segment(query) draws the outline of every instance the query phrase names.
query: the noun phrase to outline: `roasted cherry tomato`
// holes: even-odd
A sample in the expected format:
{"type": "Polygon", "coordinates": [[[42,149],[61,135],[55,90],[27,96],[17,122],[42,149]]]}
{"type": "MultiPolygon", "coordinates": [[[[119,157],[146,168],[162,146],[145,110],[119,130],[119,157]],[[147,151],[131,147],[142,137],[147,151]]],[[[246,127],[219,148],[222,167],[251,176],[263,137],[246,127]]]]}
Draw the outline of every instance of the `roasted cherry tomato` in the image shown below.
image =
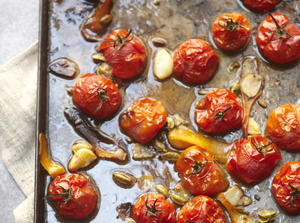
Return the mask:
{"type": "Polygon", "coordinates": [[[103,54],[106,59],[108,64],[112,67],[112,73],[116,76],[123,79],[130,79],[136,77],[141,74],[144,70],[146,66],[147,62],[147,56],[145,47],[143,43],[138,39],[131,34],[131,31],[127,32],[126,30],[122,29],[118,29],[113,31],[106,36],[101,43],[98,48],[103,54]]]}
{"type": "Polygon", "coordinates": [[[206,82],[211,79],[215,72],[217,68],[219,60],[217,55],[208,43],[203,40],[199,39],[190,39],[177,47],[173,56],[174,64],[174,72],[178,78],[189,84],[195,85],[198,84],[202,84],[206,82]]]}
{"type": "Polygon", "coordinates": [[[300,214],[300,161],[293,161],[287,163],[283,166],[281,168],[274,178],[272,184],[272,191],[276,201],[278,205],[286,211],[292,213],[296,214],[300,214]]]}
{"type": "Polygon", "coordinates": [[[275,63],[279,64],[283,64],[288,63],[295,60],[300,57],[300,28],[289,19],[286,15],[278,13],[274,13],[269,16],[265,18],[263,22],[259,25],[256,39],[258,47],[263,56],[268,60],[275,63]]]}
{"type": "Polygon", "coordinates": [[[265,133],[267,137],[268,137],[276,144],[281,148],[288,150],[295,150],[300,149],[300,106],[291,104],[287,104],[279,107],[272,111],[269,115],[266,126],[265,133]]]}
{"type": "Polygon", "coordinates": [[[152,140],[166,123],[167,115],[166,109],[160,101],[150,98],[146,97],[138,100],[131,104],[128,108],[120,117],[120,121],[119,121],[121,129],[129,136],[138,142],[144,144],[152,140]]]}
{"type": "Polygon", "coordinates": [[[122,99],[120,92],[117,86],[111,81],[103,77],[93,74],[84,74],[77,81],[73,91],[73,103],[81,110],[88,115],[94,118],[99,119],[104,119],[108,118],[117,112],[121,105],[122,99]]]}
{"type": "Polygon", "coordinates": [[[224,50],[236,50],[241,48],[248,43],[251,32],[251,27],[246,17],[239,13],[232,13],[222,14],[217,17],[213,23],[212,28],[212,33],[214,41],[218,47],[224,50]]]}
{"type": "Polygon", "coordinates": [[[177,222],[180,223],[189,223],[193,222],[210,223],[226,223],[226,218],[224,213],[222,209],[218,204],[218,203],[211,198],[203,195],[202,195],[195,197],[189,201],[182,207],[177,216],[177,222]]]}
{"type": "Polygon", "coordinates": [[[241,106],[239,98],[233,93],[229,90],[225,89],[218,89],[208,94],[205,98],[198,101],[195,107],[195,120],[200,129],[208,133],[224,133],[236,129],[240,128],[242,123],[243,110],[241,106]]]}
{"type": "Polygon", "coordinates": [[[282,158],[279,148],[267,138],[262,136],[253,136],[246,139],[240,139],[235,142],[232,147],[228,154],[228,159],[226,165],[228,172],[242,181],[246,183],[251,183],[258,182],[264,179],[269,176],[277,164],[282,158]]]}
{"type": "Polygon", "coordinates": [[[280,3],[281,0],[242,0],[243,4],[248,8],[254,11],[261,12],[269,11],[273,10],[278,3],[280,3]]]}
{"type": "Polygon", "coordinates": [[[176,213],[174,205],[170,202],[166,200],[164,196],[158,193],[147,193],[145,194],[141,194],[135,202],[133,207],[131,211],[131,216],[136,222],[137,223],[175,223],[176,221],[176,213]]]}
{"type": "Polygon", "coordinates": [[[98,195],[96,187],[91,181],[89,177],[83,174],[77,173],[73,173],[71,174],[66,174],[59,176],[55,177],[53,181],[50,184],[48,190],[48,199],[53,205],[57,212],[60,217],[71,219],[82,219],[88,216],[97,209],[97,205],[98,199],[98,195]]]}
{"type": "Polygon", "coordinates": [[[195,146],[192,146],[182,152],[176,162],[175,169],[178,172],[181,179],[182,186],[189,192],[194,195],[214,195],[225,190],[228,186],[228,182],[224,173],[217,163],[216,164],[211,156],[206,152],[199,147],[195,146]]]}

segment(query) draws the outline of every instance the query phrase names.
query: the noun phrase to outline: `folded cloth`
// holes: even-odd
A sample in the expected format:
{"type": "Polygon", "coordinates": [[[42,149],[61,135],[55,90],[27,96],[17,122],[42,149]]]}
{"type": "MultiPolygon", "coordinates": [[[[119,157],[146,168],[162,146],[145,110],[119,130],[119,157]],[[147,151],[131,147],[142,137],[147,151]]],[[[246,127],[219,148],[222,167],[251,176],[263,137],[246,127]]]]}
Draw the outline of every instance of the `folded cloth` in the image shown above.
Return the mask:
{"type": "Polygon", "coordinates": [[[14,210],[15,223],[33,223],[33,205],[34,183],[34,167],[35,161],[34,157],[35,145],[36,106],[37,80],[37,66],[38,44],[34,43],[28,50],[12,59],[12,60],[0,68],[0,81],[1,85],[0,104],[0,110],[1,118],[6,122],[0,122],[0,142],[1,140],[0,149],[3,161],[13,178],[27,197],[25,201],[14,210]]]}

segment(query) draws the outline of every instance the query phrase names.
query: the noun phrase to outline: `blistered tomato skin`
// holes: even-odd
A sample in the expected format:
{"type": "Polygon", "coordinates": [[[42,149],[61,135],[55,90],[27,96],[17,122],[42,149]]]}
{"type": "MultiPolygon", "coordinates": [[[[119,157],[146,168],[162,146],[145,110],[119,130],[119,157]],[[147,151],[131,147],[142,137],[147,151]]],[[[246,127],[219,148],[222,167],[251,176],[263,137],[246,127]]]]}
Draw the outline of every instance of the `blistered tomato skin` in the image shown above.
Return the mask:
{"type": "Polygon", "coordinates": [[[112,67],[112,73],[116,76],[122,79],[129,79],[134,78],[140,75],[144,70],[147,64],[147,54],[146,49],[143,43],[126,30],[122,29],[118,29],[113,31],[106,36],[101,43],[98,48],[103,54],[106,59],[108,64],[112,67]]]}
{"type": "Polygon", "coordinates": [[[239,13],[232,13],[222,14],[217,17],[213,23],[212,28],[212,33],[215,44],[220,48],[224,50],[237,50],[243,47],[248,43],[250,36],[251,32],[251,28],[250,24],[245,16],[239,13]]]}
{"type": "Polygon", "coordinates": [[[190,39],[177,47],[173,56],[174,66],[174,72],[177,78],[188,84],[194,85],[198,84],[202,84],[206,82],[211,79],[216,71],[218,66],[219,60],[218,56],[209,44],[203,40],[199,39],[190,39]]]}
{"type": "Polygon", "coordinates": [[[248,8],[254,11],[261,12],[270,11],[274,9],[276,5],[280,3],[282,1],[280,0],[242,0],[243,4],[248,8]]]}
{"type": "Polygon", "coordinates": [[[271,62],[279,64],[285,64],[293,61],[300,57],[300,28],[289,19],[286,15],[278,13],[272,13],[273,18],[274,17],[275,21],[273,20],[271,16],[267,16],[259,26],[256,39],[258,48],[264,57],[271,62]],[[278,29],[276,25],[275,20],[281,28],[278,29]]]}
{"type": "Polygon", "coordinates": [[[192,222],[211,223],[226,223],[226,218],[224,213],[222,209],[218,204],[218,203],[211,198],[206,196],[201,195],[196,197],[195,197],[189,201],[182,207],[177,216],[177,223],[188,223],[192,222]]]}
{"type": "Polygon", "coordinates": [[[216,164],[211,156],[206,152],[199,147],[195,146],[192,146],[182,152],[176,162],[175,169],[179,174],[181,181],[182,186],[190,193],[194,195],[205,195],[212,196],[225,190],[228,186],[228,182],[226,176],[221,168],[216,164]]]}
{"type": "Polygon", "coordinates": [[[300,149],[300,106],[291,104],[287,104],[279,107],[272,111],[269,115],[267,122],[265,131],[265,135],[270,138],[273,142],[279,146],[280,148],[292,151],[300,149]]]}
{"type": "Polygon", "coordinates": [[[283,209],[288,212],[295,214],[300,214],[300,162],[298,161],[293,161],[285,164],[275,176],[272,183],[272,191],[275,199],[278,205],[283,209]]]}
{"type": "Polygon", "coordinates": [[[82,219],[87,217],[93,213],[97,207],[98,197],[96,188],[90,180],[88,176],[78,173],[73,173],[71,174],[67,174],[55,177],[53,181],[50,184],[48,190],[48,200],[52,203],[58,214],[60,216],[67,219],[82,219]]]}
{"type": "Polygon", "coordinates": [[[280,150],[275,144],[265,137],[261,136],[253,136],[246,139],[240,139],[235,142],[232,147],[228,154],[228,159],[226,165],[228,172],[240,180],[246,183],[256,183],[268,177],[282,158],[280,150]]]}
{"type": "Polygon", "coordinates": [[[131,216],[136,222],[137,223],[175,223],[176,221],[176,213],[174,205],[170,202],[166,200],[164,196],[158,193],[145,193],[147,194],[142,194],[135,202],[133,207],[131,211],[131,216]]]}
{"type": "Polygon", "coordinates": [[[217,89],[209,94],[204,98],[198,101],[198,102],[195,106],[195,120],[198,126],[201,130],[205,132],[214,134],[221,133],[225,133],[232,130],[240,128],[242,123],[243,110],[238,97],[233,93],[229,90],[225,89],[217,89]]]}
{"type": "Polygon", "coordinates": [[[120,127],[122,131],[133,139],[137,142],[144,144],[150,142],[157,134],[166,123],[167,117],[167,112],[165,108],[161,102],[155,99],[146,97],[138,100],[132,103],[121,115],[119,121],[120,127]]]}
{"type": "Polygon", "coordinates": [[[96,119],[100,120],[109,118],[117,112],[121,105],[122,101],[122,97],[120,92],[117,86],[110,80],[105,78],[98,75],[88,73],[81,76],[77,81],[73,90],[73,103],[82,111],[88,115],[96,119]]]}

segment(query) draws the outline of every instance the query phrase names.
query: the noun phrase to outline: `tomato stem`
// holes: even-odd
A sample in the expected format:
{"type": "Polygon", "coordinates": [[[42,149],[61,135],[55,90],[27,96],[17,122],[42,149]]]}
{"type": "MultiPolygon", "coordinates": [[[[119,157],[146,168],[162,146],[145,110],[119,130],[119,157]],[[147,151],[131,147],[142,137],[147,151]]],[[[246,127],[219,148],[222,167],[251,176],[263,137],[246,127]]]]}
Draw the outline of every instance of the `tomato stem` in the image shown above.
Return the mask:
{"type": "Polygon", "coordinates": [[[163,212],[163,210],[160,210],[156,209],[156,205],[157,199],[154,200],[153,204],[149,206],[148,203],[148,196],[147,199],[145,203],[146,209],[146,216],[155,216],[158,214],[156,213],[163,212]]]}
{"type": "Polygon", "coordinates": [[[277,21],[271,13],[269,13],[270,18],[271,17],[274,22],[276,26],[276,30],[275,31],[271,31],[276,34],[279,39],[286,39],[290,37],[291,37],[289,33],[285,30],[286,25],[282,27],[281,27],[277,21]]]}
{"type": "Polygon", "coordinates": [[[122,38],[119,34],[116,34],[117,38],[116,40],[110,41],[105,41],[108,43],[113,43],[113,47],[114,47],[116,51],[119,51],[124,45],[128,43],[132,40],[133,40],[133,37],[129,38],[132,32],[132,31],[133,30],[129,29],[127,34],[126,36],[122,38]]]}
{"type": "Polygon", "coordinates": [[[96,87],[99,89],[98,94],[99,96],[99,100],[107,100],[110,98],[105,94],[107,94],[107,90],[98,86],[96,87]]]}
{"type": "Polygon", "coordinates": [[[52,194],[48,195],[48,197],[54,197],[59,196],[64,198],[64,203],[66,203],[71,200],[72,200],[73,196],[72,193],[73,192],[72,188],[66,189],[61,186],[58,186],[62,189],[62,193],[52,194]]]}
{"type": "Polygon", "coordinates": [[[226,112],[230,110],[232,107],[232,105],[229,106],[229,107],[222,111],[216,112],[218,113],[214,116],[219,120],[217,121],[221,121],[224,117],[226,112]]]}
{"type": "Polygon", "coordinates": [[[191,166],[193,170],[191,171],[193,172],[188,175],[195,175],[199,173],[200,173],[204,166],[208,163],[214,163],[211,161],[207,161],[207,160],[199,162],[198,161],[193,159],[194,158],[185,158],[190,160],[194,163],[191,166]]]}
{"type": "Polygon", "coordinates": [[[244,28],[239,22],[235,22],[231,19],[233,18],[227,18],[226,20],[225,18],[226,24],[226,25],[221,24],[219,23],[220,26],[225,29],[230,31],[231,32],[232,32],[240,28],[244,28]]]}
{"type": "Polygon", "coordinates": [[[270,142],[270,143],[266,145],[260,144],[257,142],[255,138],[251,138],[251,143],[254,145],[258,152],[263,153],[268,153],[272,151],[273,151],[273,147],[272,147],[268,149],[268,147],[269,147],[274,143],[270,142]]]}
{"type": "Polygon", "coordinates": [[[290,185],[291,189],[292,189],[290,193],[290,194],[292,198],[293,199],[298,196],[299,198],[300,194],[300,190],[296,187],[295,187],[292,185],[290,185]]]}

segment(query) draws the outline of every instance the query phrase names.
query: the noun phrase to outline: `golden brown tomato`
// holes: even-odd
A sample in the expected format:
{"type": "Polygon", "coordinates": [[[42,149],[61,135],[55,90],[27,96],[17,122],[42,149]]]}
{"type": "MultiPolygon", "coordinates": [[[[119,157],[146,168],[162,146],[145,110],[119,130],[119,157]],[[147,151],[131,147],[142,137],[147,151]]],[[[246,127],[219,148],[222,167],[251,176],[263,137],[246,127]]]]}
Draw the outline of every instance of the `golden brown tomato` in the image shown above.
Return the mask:
{"type": "Polygon", "coordinates": [[[119,123],[122,130],[126,134],[132,138],[137,142],[144,144],[152,140],[166,123],[167,116],[167,112],[165,108],[161,102],[155,99],[146,97],[138,100],[132,103],[128,108],[120,117],[119,123]]]}
{"type": "Polygon", "coordinates": [[[212,28],[212,33],[214,41],[218,47],[224,50],[235,50],[239,49],[243,47],[248,43],[250,36],[251,32],[251,28],[250,24],[245,16],[239,13],[235,12],[231,13],[222,14],[217,17],[213,23],[212,28]]]}
{"type": "Polygon", "coordinates": [[[181,179],[182,186],[190,193],[194,195],[207,195],[212,196],[216,194],[225,190],[228,186],[228,182],[224,173],[220,166],[214,162],[213,158],[206,152],[199,147],[195,146],[192,146],[183,151],[180,155],[175,165],[175,170],[178,172],[181,179]]]}
{"type": "Polygon", "coordinates": [[[300,149],[300,106],[291,104],[287,104],[279,107],[272,111],[269,115],[267,122],[265,131],[265,135],[268,137],[276,144],[281,148],[288,150],[296,150],[300,149]]]}

